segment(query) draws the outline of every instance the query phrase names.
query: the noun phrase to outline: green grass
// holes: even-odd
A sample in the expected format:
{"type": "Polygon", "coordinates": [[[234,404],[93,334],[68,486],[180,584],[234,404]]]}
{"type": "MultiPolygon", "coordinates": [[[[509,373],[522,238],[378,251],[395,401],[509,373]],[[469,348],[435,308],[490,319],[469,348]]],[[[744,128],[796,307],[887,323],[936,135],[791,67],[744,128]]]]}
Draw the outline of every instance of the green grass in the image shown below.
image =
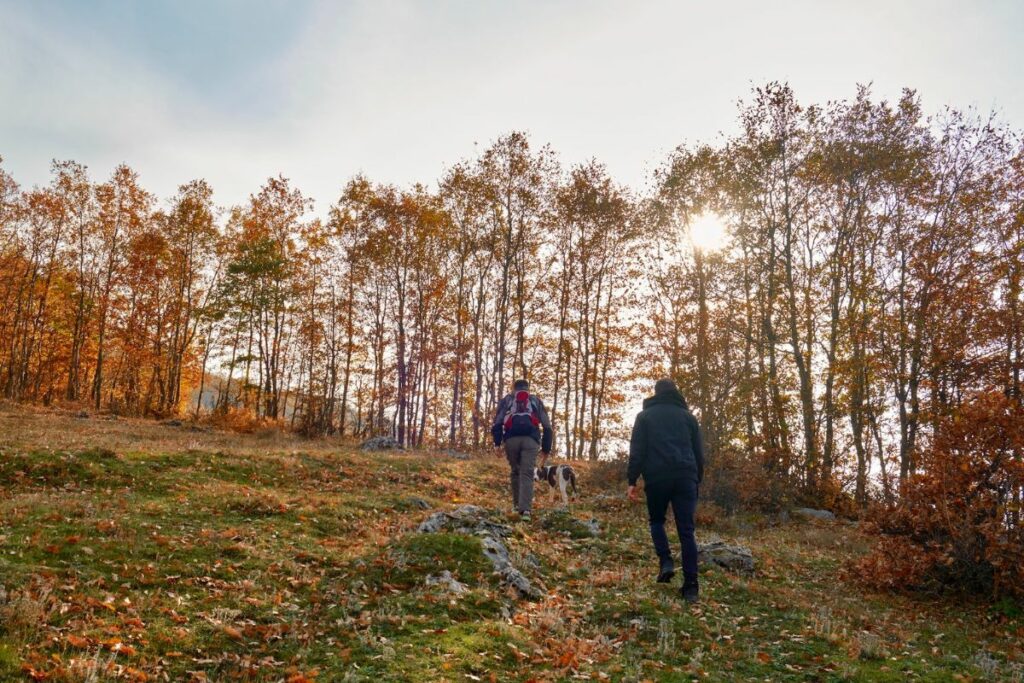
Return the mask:
{"type": "Polygon", "coordinates": [[[410,501],[420,497],[439,510],[470,502],[494,510],[506,510],[504,464],[495,459],[457,461],[425,453],[365,454],[331,442],[268,442],[252,437],[192,433],[123,420],[100,427],[54,416],[35,419],[32,432],[14,430],[0,439],[0,680],[26,680],[32,672],[56,681],[87,679],[90,667],[109,662],[107,679],[231,680],[408,681],[648,680],[895,681],[1014,680],[1022,655],[1021,607],[868,593],[843,574],[849,560],[866,550],[868,541],[850,526],[795,523],[774,527],[753,516],[721,520],[697,533],[751,546],[759,567],[754,577],[742,577],[715,570],[702,573],[702,602],[693,608],[678,600],[678,586],[656,585],[643,508],[619,497],[594,501],[600,486],[580,463],[582,498],[567,514],[545,499],[533,523],[512,521],[507,544],[514,561],[546,594],[540,601],[520,601],[509,595],[481,554],[479,538],[449,533],[418,535],[414,527],[429,514],[410,501]],[[459,596],[425,584],[425,577],[447,568],[469,590],[459,596]],[[580,520],[597,518],[603,532],[593,539],[580,520]]]}
{"type": "Polygon", "coordinates": [[[541,527],[549,532],[558,533],[573,539],[585,539],[593,537],[593,532],[587,527],[583,521],[574,516],[567,509],[556,509],[545,514],[541,519],[541,527]]]}

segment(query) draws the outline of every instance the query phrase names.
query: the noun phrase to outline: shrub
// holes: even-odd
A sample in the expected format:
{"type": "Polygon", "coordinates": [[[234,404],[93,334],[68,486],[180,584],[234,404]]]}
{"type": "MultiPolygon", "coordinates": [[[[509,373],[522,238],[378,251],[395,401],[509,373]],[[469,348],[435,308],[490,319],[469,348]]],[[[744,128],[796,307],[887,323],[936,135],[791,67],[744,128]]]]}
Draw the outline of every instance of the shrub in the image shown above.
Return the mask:
{"type": "Polygon", "coordinates": [[[267,418],[260,417],[248,409],[231,407],[226,411],[217,411],[207,417],[205,421],[212,426],[224,430],[247,434],[265,434],[271,432],[275,433],[280,429],[281,424],[267,418]]]}
{"type": "Polygon", "coordinates": [[[1020,405],[996,391],[975,396],[951,416],[942,420],[929,447],[922,453],[916,473],[905,484],[899,501],[894,507],[876,509],[870,514],[867,529],[882,535],[873,551],[855,566],[864,580],[874,586],[892,589],[931,589],[950,588],[994,596],[1024,597],[1024,533],[1021,526],[1021,493],[1024,488],[1024,411],[1020,405]]]}
{"type": "Polygon", "coordinates": [[[620,491],[626,486],[628,460],[624,458],[595,461],[590,463],[586,473],[586,480],[588,488],[593,489],[620,491]]]}
{"type": "Polygon", "coordinates": [[[706,468],[704,481],[701,488],[701,498],[713,503],[724,511],[727,516],[741,509],[769,512],[776,512],[790,504],[789,497],[793,487],[787,477],[767,471],[758,460],[739,450],[724,447],[717,452],[706,468]]]}

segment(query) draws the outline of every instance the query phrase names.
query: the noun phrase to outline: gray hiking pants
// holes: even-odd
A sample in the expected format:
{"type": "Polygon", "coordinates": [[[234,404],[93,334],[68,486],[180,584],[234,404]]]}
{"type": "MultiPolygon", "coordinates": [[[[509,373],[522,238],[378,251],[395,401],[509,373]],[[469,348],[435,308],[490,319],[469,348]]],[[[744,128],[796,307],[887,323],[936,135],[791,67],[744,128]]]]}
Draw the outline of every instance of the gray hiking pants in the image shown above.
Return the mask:
{"type": "Polygon", "coordinates": [[[540,446],[537,441],[528,436],[515,436],[507,438],[504,444],[505,452],[511,469],[510,480],[513,502],[516,510],[520,512],[527,512],[531,510],[533,494],[535,468],[540,446]]]}

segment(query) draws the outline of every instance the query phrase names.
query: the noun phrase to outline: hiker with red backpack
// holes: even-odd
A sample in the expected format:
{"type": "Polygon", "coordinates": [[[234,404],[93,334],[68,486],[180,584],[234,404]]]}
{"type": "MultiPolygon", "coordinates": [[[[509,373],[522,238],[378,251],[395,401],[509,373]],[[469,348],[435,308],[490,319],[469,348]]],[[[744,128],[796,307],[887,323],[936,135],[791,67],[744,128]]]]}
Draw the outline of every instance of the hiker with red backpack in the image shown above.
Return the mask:
{"type": "Polygon", "coordinates": [[[542,401],[535,395],[530,394],[528,381],[521,379],[514,382],[513,391],[499,402],[492,427],[492,436],[500,457],[502,445],[511,469],[510,480],[514,509],[524,519],[530,519],[533,496],[534,476],[538,452],[543,453],[542,464],[551,453],[553,437],[552,427],[542,401]]]}

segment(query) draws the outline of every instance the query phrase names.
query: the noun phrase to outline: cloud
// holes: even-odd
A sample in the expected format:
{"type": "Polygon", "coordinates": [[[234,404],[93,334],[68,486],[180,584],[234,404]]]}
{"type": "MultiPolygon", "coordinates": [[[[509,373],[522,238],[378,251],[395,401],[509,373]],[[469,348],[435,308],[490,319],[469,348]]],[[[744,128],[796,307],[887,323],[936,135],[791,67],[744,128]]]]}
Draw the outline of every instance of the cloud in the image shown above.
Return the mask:
{"type": "Polygon", "coordinates": [[[596,155],[620,181],[639,187],[668,151],[683,141],[709,141],[735,127],[735,103],[754,84],[770,79],[790,80],[803,102],[852,96],[856,83],[873,81],[878,96],[897,97],[902,86],[920,87],[928,107],[1002,104],[1011,122],[1024,123],[1024,92],[1015,66],[1024,55],[1012,29],[1021,10],[1000,6],[979,12],[956,5],[864,2],[854,11],[816,2],[732,3],[620,2],[565,0],[547,3],[411,2],[282,3],[259,15],[250,3],[145,5],[107,5],[103,22],[91,19],[95,6],[58,13],[50,3],[7,5],[0,31],[0,144],[6,167],[24,184],[46,182],[49,158],[75,158],[101,179],[120,161],[137,168],[145,185],[165,197],[190,178],[207,177],[222,205],[242,202],[269,176],[282,173],[317,201],[321,214],[350,175],[361,171],[382,182],[431,182],[450,164],[512,129],[528,129],[537,145],[550,142],[568,165],[596,155]],[[191,13],[176,22],[173,12],[191,13]]]}
{"type": "Polygon", "coordinates": [[[259,166],[260,150],[251,144],[260,137],[267,122],[247,118],[213,106],[185,83],[122,51],[110,36],[73,28],[47,17],[8,8],[0,32],[0,100],[0,125],[5,163],[24,184],[27,175],[32,183],[45,183],[51,158],[73,158],[89,165],[94,178],[103,179],[119,163],[127,163],[141,173],[144,184],[165,197],[173,193],[177,185],[202,175],[214,182],[220,198],[239,202],[263,180],[252,176],[253,165],[259,166]]]}

